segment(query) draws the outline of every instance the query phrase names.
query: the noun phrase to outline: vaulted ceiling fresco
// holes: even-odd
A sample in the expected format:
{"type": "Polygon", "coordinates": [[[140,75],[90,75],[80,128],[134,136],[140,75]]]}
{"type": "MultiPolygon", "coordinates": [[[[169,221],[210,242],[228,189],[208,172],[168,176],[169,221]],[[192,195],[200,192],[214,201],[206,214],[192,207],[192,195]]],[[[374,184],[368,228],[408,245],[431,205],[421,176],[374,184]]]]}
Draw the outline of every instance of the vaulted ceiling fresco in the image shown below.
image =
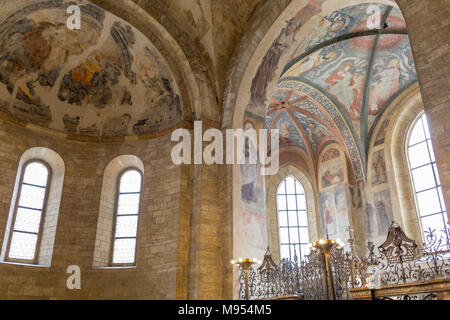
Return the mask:
{"type": "Polygon", "coordinates": [[[417,81],[413,59],[403,18],[399,9],[379,4],[362,4],[345,8],[330,14],[321,20],[307,38],[301,42],[284,69],[266,112],[266,128],[280,128],[280,137],[289,128],[291,139],[299,148],[307,153],[314,162],[316,167],[319,153],[329,142],[334,141],[344,145],[352,162],[354,173],[358,180],[362,180],[364,176],[368,146],[373,130],[386,107],[405,89],[417,81]],[[374,12],[379,12],[381,27],[371,28],[374,12]],[[293,125],[278,122],[279,118],[287,119],[293,125]],[[291,134],[293,129],[299,134],[291,134]],[[374,10],[375,5],[379,10],[374,10]]]}
{"type": "Polygon", "coordinates": [[[66,27],[68,1],[59,0],[37,1],[1,1],[0,28],[0,111],[20,120],[72,134],[107,137],[123,136],[150,133],[172,126],[182,119],[182,107],[176,82],[164,58],[151,42],[140,32],[119,18],[86,1],[77,2],[81,8],[81,30],[71,30],[66,27]]]}

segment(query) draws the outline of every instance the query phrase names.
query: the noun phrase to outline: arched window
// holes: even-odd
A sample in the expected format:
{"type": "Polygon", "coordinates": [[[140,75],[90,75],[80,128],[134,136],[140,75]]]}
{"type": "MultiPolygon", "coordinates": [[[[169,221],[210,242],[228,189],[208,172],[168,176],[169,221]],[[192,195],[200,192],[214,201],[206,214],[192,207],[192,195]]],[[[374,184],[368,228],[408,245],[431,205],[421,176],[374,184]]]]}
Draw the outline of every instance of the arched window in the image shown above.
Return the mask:
{"type": "Polygon", "coordinates": [[[13,228],[10,234],[9,245],[7,251],[7,260],[11,261],[31,263],[36,263],[38,255],[37,251],[41,237],[49,186],[51,172],[50,168],[44,161],[32,160],[27,163],[23,166],[17,200],[15,206],[12,224],[13,228]]]}
{"type": "Polygon", "coordinates": [[[279,231],[280,257],[294,260],[295,255],[299,258],[303,259],[305,255],[309,254],[309,241],[308,222],[305,191],[300,182],[291,176],[287,176],[280,184],[277,191],[277,210],[279,231]]]}
{"type": "Polygon", "coordinates": [[[439,235],[444,229],[448,240],[449,238],[447,227],[448,216],[447,215],[435,158],[427,122],[426,115],[422,114],[413,124],[407,143],[407,150],[411,177],[415,193],[418,212],[421,224],[422,232],[428,231],[430,228],[437,231],[439,235]]]}
{"type": "Polygon", "coordinates": [[[135,263],[137,240],[137,235],[139,216],[140,199],[142,178],[142,173],[137,169],[131,168],[125,170],[119,177],[118,184],[118,188],[116,204],[116,212],[113,236],[112,255],[112,264],[130,265],[135,263]]]}

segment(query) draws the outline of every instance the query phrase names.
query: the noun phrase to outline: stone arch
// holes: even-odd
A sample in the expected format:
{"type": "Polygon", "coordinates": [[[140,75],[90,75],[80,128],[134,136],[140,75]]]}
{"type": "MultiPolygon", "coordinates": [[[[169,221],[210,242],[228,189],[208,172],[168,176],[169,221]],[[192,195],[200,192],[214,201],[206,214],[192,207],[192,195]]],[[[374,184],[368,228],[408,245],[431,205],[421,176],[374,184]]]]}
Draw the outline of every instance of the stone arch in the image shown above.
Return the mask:
{"type": "Polygon", "coordinates": [[[5,261],[7,247],[8,241],[12,227],[12,221],[15,209],[18,192],[21,182],[22,172],[25,165],[32,160],[40,160],[45,162],[50,168],[52,173],[48,193],[48,197],[46,206],[41,238],[40,245],[38,252],[37,264],[50,267],[51,263],[59,212],[65,172],[65,165],[61,156],[51,149],[44,147],[34,147],[25,151],[22,155],[19,161],[15,183],[7,222],[0,260],[5,261]]]}
{"type": "MultiPolygon", "coordinates": [[[[399,223],[403,226],[406,234],[418,241],[422,239],[416,208],[414,193],[412,186],[406,151],[406,143],[411,125],[418,115],[422,113],[424,109],[418,83],[410,87],[392,102],[378,123],[375,132],[378,132],[382,129],[383,123],[386,119],[390,119],[386,130],[384,143],[387,177],[391,186],[390,188],[394,218],[399,223]]],[[[369,154],[369,163],[371,163],[371,159],[375,146],[376,134],[374,134],[371,140],[369,154]]]]}
{"type": "MultiPolygon", "coordinates": [[[[249,94],[252,80],[264,56],[279,33],[286,26],[286,22],[302,8],[306,7],[310,1],[306,0],[294,0],[290,1],[268,1],[255,12],[254,17],[242,38],[241,42],[233,57],[233,62],[228,75],[227,87],[225,91],[224,104],[223,127],[229,127],[238,128],[242,126],[243,114],[249,100],[249,94]]],[[[295,39],[303,39],[311,29],[320,19],[333,12],[342,8],[362,3],[375,3],[386,4],[396,6],[394,2],[390,0],[379,0],[375,1],[357,0],[350,0],[345,2],[334,0],[325,0],[321,8],[321,12],[311,17],[308,21],[304,22],[295,39]]],[[[279,61],[273,78],[267,88],[267,98],[273,90],[278,79],[293,50],[295,50],[295,44],[287,49],[288,54],[284,54],[279,61]]]]}

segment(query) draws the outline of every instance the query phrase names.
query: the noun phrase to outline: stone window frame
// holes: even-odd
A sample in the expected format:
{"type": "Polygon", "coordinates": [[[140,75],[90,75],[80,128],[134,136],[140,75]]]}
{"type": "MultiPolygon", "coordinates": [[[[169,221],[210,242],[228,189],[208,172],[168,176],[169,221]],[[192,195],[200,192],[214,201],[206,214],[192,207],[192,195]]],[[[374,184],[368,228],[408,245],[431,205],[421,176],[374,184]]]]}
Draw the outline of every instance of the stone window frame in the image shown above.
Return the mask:
{"type": "Polygon", "coordinates": [[[143,184],[144,176],[142,171],[138,168],[134,166],[130,166],[122,170],[117,177],[116,187],[115,204],[113,222],[110,251],[110,259],[109,263],[111,266],[118,267],[134,266],[136,265],[138,249],[139,227],[141,217],[142,205],[142,196],[143,184]],[[118,208],[120,192],[120,183],[123,176],[127,171],[135,171],[139,173],[141,177],[140,189],[139,194],[139,200],[137,217],[137,226],[135,240],[135,248],[134,261],[129,263],[114,263],[113,261],[114,247],[116,238],[115,233],[117,225],[118,212],[118,208]]]}
{"type": "Polygon", "coordinates": [[[51,263],[55,239],[63,186],[65,174],[65,166],[64,161],[58,153],[46,147],[32,147],[25,151],[22,155],[19,161],[14,187],[12,194],[10,208],[0,256],[0,263],[7,263],[31,266],[50,267],[51,263]],[[8,259],[10,243],[14,226],[17,208],[25,169],[31,162],[38,162],[46,164],[49,173],[46,190],[46,199],[44,199],[39,237],[36,247],[35,257],[32,261],[20,259],[8,259]]]}
{"type": "MultiPolygon", "coordinates": [[[[411,168],[411,165],[409,157],[409,150],[410,146],[409,143],[412,132],[416,125],[423,115],[425,115],[425,110],[421,110],[410,123],[405,138],[405,154],[409,177],[414,198],[415,209],[422,241],[425,242],[426,235],[423,226],[417,196],[418,192],[419,193],[416,189],[415,183],[413,177],[413,170],[418,168],[411,168]]],[[[435,214],[439,214],[443,217],[447,214],[447,210],[445,206],[445,200],[438,195],[440,203],[441,212],[435,214]]],[[[437,159],[436,161],[434,150],[429,150],[428,145],[427,147],[428,151],[431,157],[431,151],[433,151],[433,156],[435,159],[434,163],[436,167],[436,170],[438,170],[437,165],[437,159]]],[[[439,178],[434,177],[435,181],[435,185],[433,188],[438,188],[437,181],[439,178]]],[[[441,230],[436,230],[437,236],[441,235],[441,230]]],[[[428,140],[432,143],[431,136],[427,139],[423,141],[425,142],[428,140]]],[[[434,162],[430,162],[425,165],[431,164],[434,162]]],[[[433,174],[438,174],[438,171],[437,172],[433,172],[433,174]]],[[[448,225],[444,227],[448,227],[448,225]]]]}
{"type": "MultiPolygon", "coordinates": [[[[299,252],[297,259],[302,260],[302,245],[310,243],[309,238],[309,226],[308,221],[306,226],[301,226],[299,225],[292,227],[289,224],[289,217],[287,220],[287,226],[283,225],[280,226],[279,217],[279,211],[286,211],[287,216],[290,214],[289,211],[295,211],[289,209],[288,200],[286,196],[285,202],[286,206],[286,210],[279,210],[278,205],[278,198],[280,195],[279,190],[282,184],[289,178],[294,179],[294,183],[298,182],[303,190],[297,190],[297,186],[294,186],[295,192],[294,194],[282,193],[281,195],[287,196],[288,195],[295,195],[295,199],[296,205],[295,209],[298,223],[300,211],[304,211],[306,215],[308,215],[307,200],[306,193],[303,186],[300,181],[296,179],[293,175],[288,175],[279,183],[276,194],[277,210],[278,232],[279,234],[281,228],[296,228],[298,233],[299,239],[299,243],[291,242],[290,235],[290,231],[288,231],[288,235],[289,239],[287,243],[279,243],[280,249],[282,245],[287,245],[289,248],[289,255],[291,255],[291,251],[290,247],[298,245],[300,246],[298,250],[299,252]],[[305,209],[299,209],[297,203],[297,196],[304,196],[304,201],[305,209]],[[308,240],[306,243],[302,243],[302,229],[306,228],[308,231],[308,240]]],[[[297,253],[295,249],[294,257],[290,257],[290,259],[293,259],[297,253]]],[[[287,193],[287,186],[285,190],[287,193]]]]}
{"type": "Polygon", "coordinates": [[[418,83],[415,83],[395,99],[388,107],[379,121],[371,142],[372,149],[376,135],[384,120],[390,117],[390,122],[385,137],[384,145],[387,175],[390,182],[390,188],[394,217],[395,221],[402,225],[404,232],[411,238],[416,240],[419,246],[424,240],[420,225],[419,216],[415,201],[415,193],[409,171],[409,165],[407,155],[407,142],[409,135],[409,129],[411,124],[424,110],[423,104],[418,83]]]}
{"type": "Polygon", "coordinates": [[[318,240],[320,233],[320,219],[318,215],[317,196],[317,192],[311,178],[302,170],[290,163],[282,165],[277,174],[269,177],[266,186],[266,213],[267,225],[268,243],[272,255],[275,261],[280,261],[280,254],[279,231],[276,197],[277,190],[279,185],[286,177],[291,176],[298,180],[302,185],[305,192],[308,221],[309,240],[310,242],[318,240]]]}
{"type": "Polygon", "coordinates": [[[5,261],[8,262],[28,264],[38,264],[38,260],[40,248],[41,238],[42,240],[43,228],[46,214],[52,176],[52,171],[51,167],[48,163],[42,160],[34,158],[29,160],[25,162],[21,169],[20,178],[17,194],[14,206],[14,211],[11,223],[9,235],[6,250],[6,254],[5,261]],[[34,163],[39,163],[45,166],[47,170],[47,179],[45,185],[45,192],[42,207],[40,221],[38,230],[36,243],[32,259],[27,259],[11,258],[10,255],[11,243],[13,235],[15,231],[14,228],[17,217],[18,210],[19,206],[19,202],[22,194],[22,189],[25,172],[28,166],[34,163]]]}
{"type": "Polygon", "coordinates": [[[139,226],[141,215],[139,215],[138,224],[138,229],[136,243],[135,259],[134,264],[112,264],[113,230],[115,226],[116,216],[116,209],[118,198],[118,184],[121,174],[128,169],[133,168],[138,169],[142,176],[141,183],[141,191],[139,208],[139,212],[142,212],[142,207],[144,187],[144,180],[145,174],[144,165],[141,159],[137,156],[133,154],[122,154],[114,158],[106,164],[103,173],[103,179],[99,207],[99,213],[97,223],[95,243],[92,268],[97,269],[122,268],[132,268],[136,267],[138,259],[139,237],[139,226]]]}

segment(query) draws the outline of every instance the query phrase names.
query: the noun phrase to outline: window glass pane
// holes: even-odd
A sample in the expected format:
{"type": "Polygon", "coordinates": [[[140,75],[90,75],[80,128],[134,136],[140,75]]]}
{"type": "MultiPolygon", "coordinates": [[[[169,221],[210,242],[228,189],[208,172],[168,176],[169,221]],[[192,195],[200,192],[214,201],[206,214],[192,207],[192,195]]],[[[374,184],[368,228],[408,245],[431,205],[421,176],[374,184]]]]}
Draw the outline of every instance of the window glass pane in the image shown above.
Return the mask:
{"type": "Polygon", "coordinates": [[[288,244],[289,243],[288,232],[288,228],[280,228],[279,235],[280,239],[280,243],[284,244],[288,244]]]}
{"type": "Polygon", "coordinates": [[[309,243],[309,232],[307,227],[301,227],[300,230],[300,242],[305,244],[309,243]]]}
{"type": "Polygon", "coordinates": [[[121,194],[119,195],[118,208],[118,213],[119,215],[126,214],[138,214],[139,206],[139,194],[121,194]]]}
{"type": "Polygon", "coordinates": [[[296,193],[299,194],[303,194],[305,193],[304,190],[303,186],[298,182],[300,181],[295,180],[296,189],[296,193]]]}
{"type": "Polygon", "coordinates": [[[302,243],[301,248],[302,261],[303,260],[304,260],[306,255],[309,255],[310,251],[310,249],[309,245],[303,245],[302,243]]]}
{"type": "Polygon", "coordinates": [[[287,209],[290,210],[296,210],[296,196],[294,195],[288,195],[287,198],[287,209]]]}
{"type": "Polygon", "coordinates": [[[290,243],[299,243],[299,239],[298,228],[289,228],[289,231],[290,243]]]}
{"type": "Polygon", "coordinates": [[[285,226],[287,226],[287,212],[285,211],[279,211],[278,216],[278,223],[280,227],[285,226]]]}
{"type": "MultiPolygon", "coordinates": [[[[288,214],[288,218],[289,226],[294,227],[294,226],[298,226],[297,215],[297,211],[289,211],[288,214]]],[[[292,239],[291,240],[292,242],[292,239]]]]}
{"type": "Polygon", "coordinates": [[[28,164],[25,170],[23,181],[23,182],[31,184],[45,187],[46,185],[47,180],[48,172],[47,168],[41,163],[37,162],[31,162],[33,163],[28,164]]]}
{"type": "Polygon", "coordinates": [[[438,237],[441,236],[441,232],[444,228],[444,222],[441,214],[438,214],[430,216],[421,218],[423,230],[424,232],[429,230],[429,228],[438,232],[436,234],[438,237]]]}
{"type": "Polygon", "coordinates": [[[35,187],[34,186],[22,185],[19,203],[19,207],[20,206],[32,208],[38,209],[42,209],[45,193],[45,188],[35,187]]]}
{"type": "Polygon", "coordinates": [[[299,216],[299,225],[302,226],[306,226],[304,227],[308,226],[308,223],[306,211],[299,211],[298,218],[299,216]]]}
{"type": "Polygon", "coordinates": [[[425,140],[426,138],[424,134],[424,131],[420,120],[418,121],[417,121],[415,126],[411,132],[409,141],[409,145],[412,145],[425,140]]]}
{"type": "Polygon", "coordinates": [[[41,211],[31,210],[23,208],[18,208],[15,223],[14,230],[38,233],[39,229],[41,215],[41,211]]]}
{"type": "Polygon", "coordinates": [[[297,257],[297,261],[301,260],[300,259],[300,246],[298,245],[294,246],[292,246],[290,247],[291,255],[291,260],[294,261],[295,256],[297,257]]]}
{"type": "Polygon", "coordinates": [[[430,139],[430,134],[428,125],[427,118],[425,114],[423,114],[423,116],[421,118],[423,126],[425,133],[426,138],[429,139],[430,139]]]}
{"type": "Polygon", "coordinates": [[[282,195],[278,195],[277,198],[277,206],[278,210],[287,210],[286,205],[286,196],[282,195]]]}
{"type": "Polygon", "coordinates": [[[114,245],[113,259],[113,263],[133,263],[135,259],[135,255],[136,239],[116,239],[114,245]]]}
{"type": "Polygon", "coordinates": [[[281,245],[280,248],[280,257],[281,259],[285,258],[289,259],[290,258],[289,251],[289,246],[287,245],[281,245]]]}
{"type": "Polygon", "coordinates": [[[288,177],[287,179],[286,177],[286,190],[287,194],[295,194],[294,179],[292,177],[288,177]]]}
{"type": "MultiPolygon", "coordinates": [[[[306,200],[303,187],[299,181],[292,177],[288,177],[279,184],[277,196],[278,221],[279,229],[280,249],[282,252],[282,257],[293,259],[294,257],[294,249],[297,253],[297,256],[300,260],[300,243],[304,243],[306,246],[309,241],[308,224],[306,206],[306,200]],[[286,187],[286,192],[284,192],[284,187],[286,187]],[[289,225],[289,229],[285,227],[289,225]]],[[[309,248],[305,251],[309,254],[309,248]]]]}
{"type": "Polygon", "coordinates": [[[422,216],[426,215],[440,212],[441,210],[438,196],[437,189],[433,189],[423,192],[417,193],[417,199],[419,207],[420,215],[422,216]]]}
{"type": "Polygon", "coordinates": [[[427,189],[435,187],[435,181],[433,171],[431,164],[429,165],[412,170],[414,183],[417,192],[427,189]]]}
{"type": "Polygon", "coordinates": [[[120,193],[129,192],[140,192],[141,184],[141,177],[140,173],[135,170],[129,170],[122,175],[120,182],[120,193]]]}
{"type": "Polygon", "coordinates": [[[429,163],[430,161],[427,145],[425,142],[411,147],[409,147],[409,157],[411,168],[413,169],[419,166],[429,163]]]}
{"type": "Polygon", "coordinates": [[[305,195],[297,195],[297,209],[300,210],[306,210],[306,199],[305,195]]]}
{"type": "Polygon", "coordinates": [[[37,235],[17,232],[13,232],[9,254],[9,258],[32,260],[34,257],[37,239],[37,235]]]}
{"type": "Polygon", "coordinates": [[[116,229],[115,236],[118,237],[136,237],[138,216],[118,216],[117,219],[116,229]]]}

